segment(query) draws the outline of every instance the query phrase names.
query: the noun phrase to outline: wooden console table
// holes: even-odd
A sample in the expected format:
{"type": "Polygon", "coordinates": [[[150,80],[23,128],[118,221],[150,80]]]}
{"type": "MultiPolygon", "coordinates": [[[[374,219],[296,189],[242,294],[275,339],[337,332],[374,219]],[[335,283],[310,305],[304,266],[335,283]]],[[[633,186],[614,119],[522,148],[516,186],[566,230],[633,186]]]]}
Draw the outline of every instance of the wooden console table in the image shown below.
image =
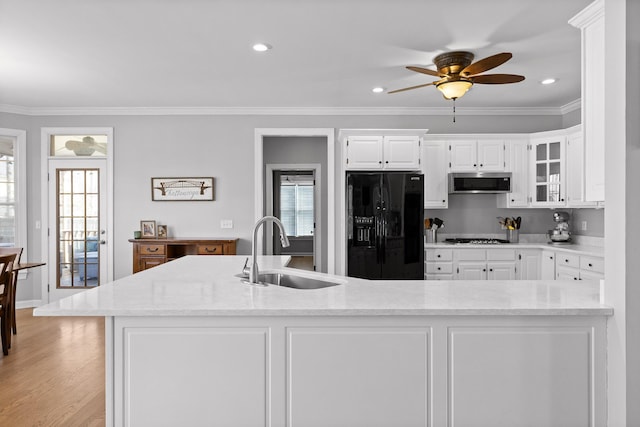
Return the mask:
{"type": "Polygon", "coordinates": [[[129,242],[133,243],[133,274],[186,255],[236,255],[236,239],[200,238],[163,238],[159,239],[129,239],[129,242]]]}

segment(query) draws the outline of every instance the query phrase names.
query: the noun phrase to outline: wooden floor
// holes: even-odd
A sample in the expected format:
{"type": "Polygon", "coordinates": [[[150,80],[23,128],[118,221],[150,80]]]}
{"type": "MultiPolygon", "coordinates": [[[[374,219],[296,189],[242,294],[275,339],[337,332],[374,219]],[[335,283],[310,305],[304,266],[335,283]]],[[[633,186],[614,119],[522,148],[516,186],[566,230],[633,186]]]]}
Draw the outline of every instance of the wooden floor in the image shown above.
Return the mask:
{"type": "Polygon", "coordinates": [[[18,334],[12,337],[12,346],[7,357],[0,354],[0,426],[22,427],[43,426],[105,426],[105,403],[104,318],[62,317],[32,317],[32,309],[21,309],[16,312],[18,334]]]}
{"type": "Polygon", "coordinates": [[[291,260],[287,266],[291,268],[295,268],[305,270],[313,271],[313,256],[291,256],[291,260]]]}

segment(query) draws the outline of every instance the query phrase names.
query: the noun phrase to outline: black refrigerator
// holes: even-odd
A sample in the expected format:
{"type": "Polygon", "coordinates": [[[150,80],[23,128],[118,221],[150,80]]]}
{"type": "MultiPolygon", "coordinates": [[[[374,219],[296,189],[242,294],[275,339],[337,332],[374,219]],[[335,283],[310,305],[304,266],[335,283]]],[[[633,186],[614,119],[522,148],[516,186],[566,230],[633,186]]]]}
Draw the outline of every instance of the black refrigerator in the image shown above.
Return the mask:
{"type": "Polygon", "coordinates": [[[347,178],[347,274],[351,277],[374,279],[424,279],[424,260],[423,226],[424,208],[423,201],[424,179],[422,174],[399,172],[365,173],[348,172],[347,178]]]}

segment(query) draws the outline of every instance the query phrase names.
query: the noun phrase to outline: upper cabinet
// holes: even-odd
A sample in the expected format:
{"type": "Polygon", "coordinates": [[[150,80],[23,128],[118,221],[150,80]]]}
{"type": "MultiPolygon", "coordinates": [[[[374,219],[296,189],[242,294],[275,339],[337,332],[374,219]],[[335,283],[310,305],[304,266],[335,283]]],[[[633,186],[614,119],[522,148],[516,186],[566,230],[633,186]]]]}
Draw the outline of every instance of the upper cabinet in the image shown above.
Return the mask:
{"type": "Polygon", "coordinates": [[[423,141],[422,160],[422,171],[424,175],[424,208],[448,208],[447,167],[446,155],[448,146],[445,141],[439,140],[427,140],[423,141]]]}
{"type": "Polygon", "coordinates": [[[344,165],[346,170],[408,170],[412,171],[421,169],[421,137],[427,130],[341,130],[340,137],[344,142],[344,165]]]}
{"type": "Polygon", "coordinates": [[[506,167],[505,158],[505,142],[502,140],[481,139],[483,140],[471,139],[458,139],[449,141],[450,172],[489,172],[504,171],[506,167]]]}
{"type": "Polygon", "coordinates": [[[505,208],[520,208],[529,206],[529,140],[528,135],[522,135],[518,136],[512,136],[506,144],[507,171],[512,173],[511,184],[511,192],[498,195],[498,207],[505,208]]]}
{"type": "Polygon", "coordinates": [[[565,163],[565,147],[566,137],[560,133],[556,135],[542,136],[533,136],[531,142],[531,190],[531,206],[559,207],[565,205],[566,180],[565,163]]]}
{"type": "Polygon", "coordinates": [[[568,22],[581,30],[582,45],[581,50],[582,71],[581,118],[584,134],[585,199],[589,201],[596,201],[603,202],[605,198],[604,183],[605,179],[604,166],[605,144],[604,118],[605,108],[604,99],[605,63],[604,29],[604,0],[596,0],[568,22]]]}

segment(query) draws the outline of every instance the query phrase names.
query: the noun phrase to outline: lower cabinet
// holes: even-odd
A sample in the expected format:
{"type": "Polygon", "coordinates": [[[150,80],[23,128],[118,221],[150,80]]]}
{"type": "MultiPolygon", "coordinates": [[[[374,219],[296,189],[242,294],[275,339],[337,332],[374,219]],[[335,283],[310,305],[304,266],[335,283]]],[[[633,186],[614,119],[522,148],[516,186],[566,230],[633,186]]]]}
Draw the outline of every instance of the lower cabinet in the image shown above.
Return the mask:
{"type": "Polygon", "coordinates": [[[584,255],[561,251],[534,249],[511,249],[501,248],[497,249],[463,248],[450,249],[444,248],[426,248],[425,253],[425,279],[432,280],[599,280],[604,278],[604,257],[584,255]]]}

